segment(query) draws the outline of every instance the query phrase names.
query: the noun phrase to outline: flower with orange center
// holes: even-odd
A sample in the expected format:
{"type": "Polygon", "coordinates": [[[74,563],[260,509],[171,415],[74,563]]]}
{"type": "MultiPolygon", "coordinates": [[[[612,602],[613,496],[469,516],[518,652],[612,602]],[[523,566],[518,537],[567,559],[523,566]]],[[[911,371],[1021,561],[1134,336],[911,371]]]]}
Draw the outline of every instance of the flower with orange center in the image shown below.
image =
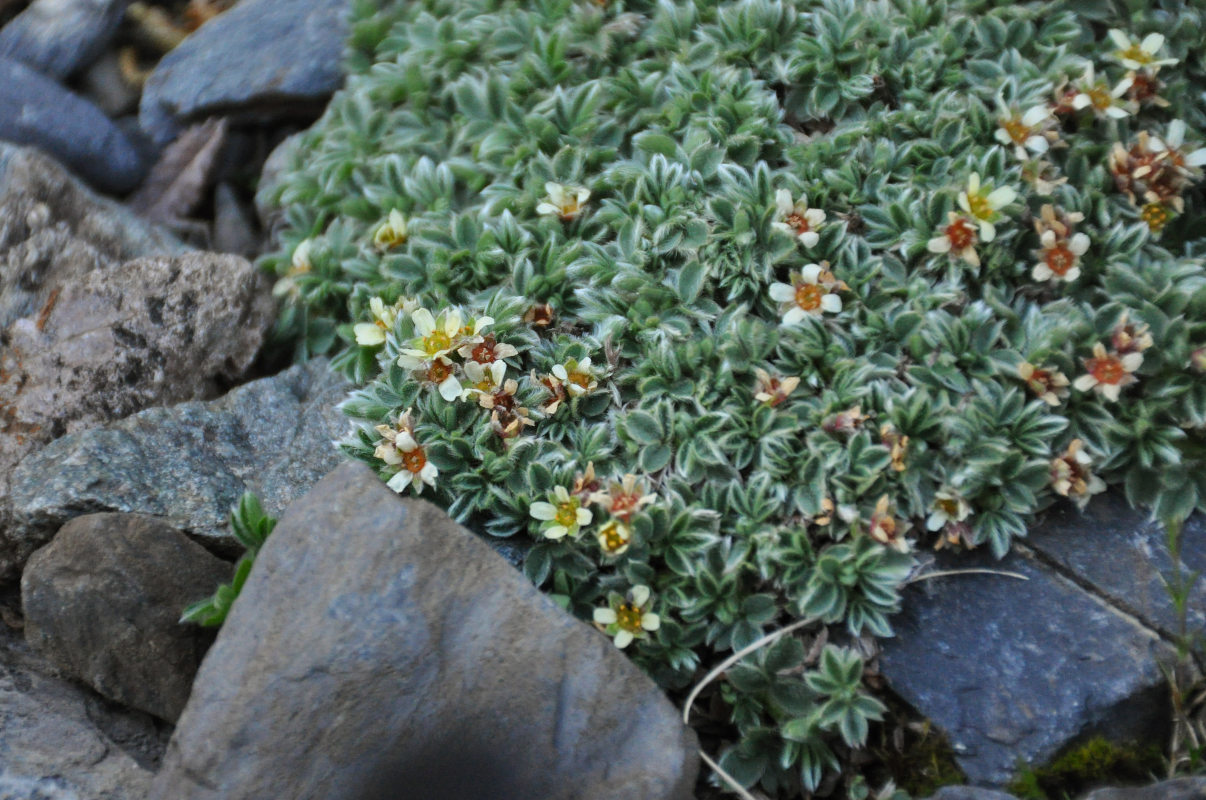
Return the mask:
{"type": "Polygon", "coordinates": [[[905,460],[907,456],[909,443],[909,437],[898,432],[891,423],[884,423],[880,428],[880,435],[882,444],[890,449],[890,465],[894,471],[901,472],[907,468],[905,460]]]}
{"type": "Polygon", "coordinates": [[[479,405],[485,408],[492,408],[494,396],[505,384],[506,363],[501,361],[485,364],[474,361],[466,361],[463,368],[468,385],[462,393],[461,398],[466,400],[474,397],[478,398],[479,405]]]}
{"type": "Polygon", "coordinates": [[[1073,500],[1081,510],[1087,505],[1091,496],[1105,490],[1106,484],[1091,472],[1092,460],[1088,454],[1083,451],[1083,441],[1077,438],[1072,440],[1064,453],[1050,462],[1050,480],[1053,490],[1058,494],[1073,500]]]}
{"type": "Polygon", "coordinates": [[[963,216],[954,212],[948,212],[948,222],[939,235],[932,238],[927,242],[927,251],[937,254],[948,254],[952,257],[957,257],[975,268],[980,265],[980,259],[976,251],[977,237],[976,228],[963,216]]]}
{"type": "Polygon", "coordinates": [[[633,474],[625,474],[619,482],[610,481],[607,491],[594,492],[590,496],[590,502],[601,506],[607,510],[611,516],[629,524],[633,515],[643,507],[653,502],[656,498],[656,494],[645,494],[644,483],[633,474]]]}
{"type": "Polygon", "coordinates": [[[1161,33],[1152,33],[1140,40],[1133,38],[1121,30],[1111,29],[1107,33],[1117,48],[1111,55],[1126,68],[1133,70],[1147,68],[1155,72],[1162,66],[1175,65],[1179,61],[1174,58],[1157,58],[1166,38],[1161,33]]]}
{"type": "Polygon", "coordinates": [[[1135,351],[1121,356],[1115,353],[1108,353],[1102,343],[1095,343],[1093,350],[1093,357],[1084,360],[1086,374],[1077,378],[1073,385],[1078,391],[1094,390],[1110,401],[1118,401],[1122,387],[1138,382],[1133,373],[1142,365],[1143,355],[1135,351]]]}
{"type": "Polygon", "coordinates": [[[879,498],[870,521],[869,534],[876,541],[898,552],[907,553],[910,549],[910,544],[904,536],[908,526],[898,521],[894,516],[894,511],[891,507],[889,496],[885,494],[879,498]]]}
{"type": "Polygon", "coordinates": [[[775,198],[776,208],[779,219],[771,224],[774,228],[792,235],[806,247],[814,247],[819,240],[818,230],[826,219],[826,213],[820,209],[809,208],[807,197],[802,195],[793,203],[790,192],[785,189],[778,189],[775,198]]]}
{"type": "Polygon", "coordinates": [[[458,353],[463,359],[485,365],[518,355],[518,350],[512,345],[497,342],[494,333],[476,337],[477,341],[469,341],[458,349],[458,353]]]}
{"type": "Polygon", "coordinates": [[[562,185],[554,182],[546,182],[545,187],[547,196],[536,208],[536,214],[557,216],[562,222],[569,222],[575,220],[582,214],[586,202],[591,195],[591,191],[583,187],[562,185]]]}
{"type": "Polygon", "coordinates": [[[607,608],[596,608],[593,613],[593,619],[597,627],[613,637],[615,646],[620,649],[626,648],[633,640],[646,638],[660,627],[660,617],[649,610],[652,604],[651,591],[646,585],[634,585],[627,599],[615,592],[609,595],[607,608]]]}
{"type": "Polygon", "coordinates": [[[1069,380],[1063,373],[1056,369],[1045,369],[1036,367],[1030,363],[1024,362],[1018,367],[1018,374],[1026,383],[1028,388],[1037,396],[1050,406],[1058,406],[1063,398],[1068,395],[1069,380]]]}
{"type": "Polygon", "coordinates": [[[1088,250],[1090,243],[1088,236],[1082,233],[1076,233],[1068,238],[1060,238],[1054,230],[1048,229],[1041,234],[1040,241],[1043,249],[1038,253],[1039,259],[1032,271],[1032,277],[1038,281],[1059,281],[1072,282],[1080,277],[1079,258],[1088,250]]]}
{"type": "Polygon", "coordinates": [[[1147,70],[1132,70],[1125,76],[1132,82],[1126,96],[1134,103],[1141,105],[1147,104],[1162,108],[1167,108],[1171,105],[1169,101],[1158,94],[1166,87],[1164,83],[1156,77],[1154,73],[1147,70]]]}
{"type": "Polygon", "coordinates": [[[1154,342],[1149,330],[1149,326],[1143,323],[1132,324],[1129,320],[1129,311],[1125,311],[1111,333],[1111,345],[1116,355],[1123,356],[1130,353],[1141,353],[1152,346],[1154,342]]]}
{"type": "Polygon", "coordinates": [[[796,325],[808,316],[820,317],[824,312],[837,313],[842,310],[842,302],[836,291],[845,287],[834,276],[820,265],[808,264],[799,273],[793,272],[790,276],[791,284],[779,283],[772,283],[768,290],[770,298],[781,304],[782,322],[786,325],[796,325]]]}
{"type": "Polygon", "coordinates": [[[545,538],[555,540],[567,537],[574,538],[584,526],[590,524],[593,518],[592,511],[581,507],[581,501],[577,496],[572,496],[564,486],[557,486],[548,496],[549,502],[533,502],[530,507],[530,515],[541,522],[540,531],[545,538]]]}
{"type": "Polygon", "coordinates": [[[993,136],[1001,144],[1011,147],[1016,158],[1023,161],[1028,160],[1032,154],[1041,155],[1047,152],[1051,145],[1058,137],[1052,129],[1054,122],[1051,110],[1046,104],[1031,107],[1024,114],[1015,110],[1007,110],[1004,116],[998,118],[998,127],[993,136]]]}
{"type": "Polygon", "coordinates": [[[801,379],[797,377],[791,377],[771,376],[767,371],[760,368],[755,368],[755,372],[757,383],[754,397],[755,401],[773,407],[781,405],[798,386],[801,379]]]}
{"type": "Polygon", "coordinates": [[[1017,193],[1012,187],[1002,187],[993,189],[991,184],[981,183],[980,174],[972,172],[969,177],[966,189],[957,196],[957,201],[961,209],[974,219],[979,228],[980,240],[986,243],[993,241],[996,234],[995,223],[1002,218],[1001,209],[1007,206],[1016,199],[1017,193]]]}
{"type": "Polygon", "coordinates": [[[560,382],[571,397],[580,397],[598,388],[598,381],[592,369],[591,357],[587,357],[579,361],[570,357],[564,364],[553,365],[552,375],[560,382]]]}
{"type": "Polygon", "coordinates": [[[428,461],[424,450],[417,442],[414,436],[414,427],[409,408],[399,418],[394,425],[379,425],[374,429],[382,438],[374,450],[374,455],[390,467],[396,467],[397,471],[386,484],[394,491],[400,493],[413,484],[417,495],[421,492],[424,484],[434,486],[438,473],[437,467],[428,461]]]}
{"type": "Polygon", "coordinates": [[[620,555],[627,551],[631,542],[631,528],[626,524],[613,518],[599,528],[596,536],[600,547],[605,556],[614,557],[620,555]]]}
{"type": "Polygon", "coordinates": [[[458,377],[456,365],[445,356],[438,356],[428,362],[421,363],[420,368],[412,371],[413,377],[422,384],[436,387],[442,398],[449,402],[462,398],[464,390],[458,377]]]}
{"type": "Polygon", "coordinates": [[[1097,78],[1093,64],[1089,63],[1083,76],[1077,83],[1078,94],[1073,98],[1071,105],[1076,110],[1091,109],[1097,118],[1109,118],[1118,119],[1128,117],[1131,112],[1129,105],[1121,99],[1131,87],[1131,79],[1124,79],[1111,89],[1106,80],[1097,78]]]}

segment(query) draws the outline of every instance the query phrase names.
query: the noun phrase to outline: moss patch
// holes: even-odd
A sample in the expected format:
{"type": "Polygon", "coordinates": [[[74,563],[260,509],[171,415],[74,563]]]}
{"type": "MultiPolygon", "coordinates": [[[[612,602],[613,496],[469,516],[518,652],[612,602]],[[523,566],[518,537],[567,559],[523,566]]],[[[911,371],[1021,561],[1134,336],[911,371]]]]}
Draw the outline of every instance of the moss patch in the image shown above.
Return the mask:
{"type": "Polygon", "coordinates": [[[1100,737],[1096,737],[1058,757],[1048,766],[1037,769],[1023,768],[1006,789],[1023,800],[1062,800],[1078,796],[1088,790],[1109,785],[1133,785],[1150,783],[1154,774],[1163,768],[1163,757],[1160,748],[1154,745],[1118,745],[1100,737]]]}

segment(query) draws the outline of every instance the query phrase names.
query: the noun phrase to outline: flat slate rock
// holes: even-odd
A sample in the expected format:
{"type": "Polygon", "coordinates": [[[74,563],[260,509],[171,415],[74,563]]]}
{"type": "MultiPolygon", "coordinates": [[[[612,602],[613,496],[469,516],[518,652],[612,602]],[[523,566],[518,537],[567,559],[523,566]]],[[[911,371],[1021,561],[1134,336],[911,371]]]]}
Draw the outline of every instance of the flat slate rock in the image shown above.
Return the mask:
{"type": "Polygon", "coordinates": [[[349,461],[289,508],[267,543],[200,671],[150,795],[159,800],[258,800],[262,798],[385,798],[419,785],[428,797],[562,800],[691,798],[698,766],[696,737],[658,688],[601,633],[569,616],[480,541],[426,501],[398,497],[365,465],[349,461]]]}
{"type": "Polygon", "coordinates": [[[139,113],[141,127],[156,144],[163,145],[175,138],[183,125],[213,115],[244,117],[261,121],[297,115],[316,117],[331,94],[342,85],[341,58],[349,27],[350,0],[243,0],[237,6],[208,22],[160,61],[145,85],[139,113]]]}
{"type": "Polygon", "coordinates": [[[18,319],[39,314],[50,298],[96,269],[117,269],[121,264],[140,257],[179,255],[193,250],[164,229],[144,221],[121,204],[95,194],[50,157],[31,147],[21,147],[0,142],[0,331],[18,319]]]}
{"type": "Polygon", "coordinates": [[[94,61],[104,50],[112,39],[125,13],[126,0],[35,0],[26,9],[0,28],[0,56],[17,61],[51,78],[61,80],[94,61]]]}
{"type": "Polygon", "coordinates": [[[998,562],[986,551],[952,556],[941,554],[935,569],[986,568],[1021,573],[1029,580],[979,574],[939,578],[922,582],[905,592],[902,612],[892,621],[896,636],[882,641],[881,667],[885,678],[902,698],[947,733],[958,762],[971,783],[1000,788],[1012,778],[1018,760],[1041,765],[1065,746],[1095,734],[1114,740],[1164,741],[1168,722],[1167,688],[1159,662],[1171,658],[1170,649],[1156,634],[1044,566],[1016,551],[998,562]]]}
{"type": "Polygon", "coordinates": [[[151,408],[106,426],[65,436],[25,458],[13,472],[9,498],[11,514],[7,536],[31,552],[46,541],[68,520],[90,512],[113,511],[149,514],[230,555],[242,552],[227,528],[229,512],[245,491],[255,492],[269,514],[279,515],[290,501],[301,495],[343,460],[331,441],[346,433],[347,421],[335,407],[345,396],[349,385],[330,370],[326,360],[319,360],[246,384],[215,400],[151,408]]]}
{"type": "Polygon", "coordinates": [[[74,94],[51,79],[17,61],[0,56],[0,139],[15,144],[33,146],[55,158],[96,189],[113,193],[126,193],[139,184],[149,166],[139,149],[104,113],[89,101],[74,94]]]}
{"type": "Polygon", "coordinates": [[[219,559],[175,529],[149,516],[108,513],[79,516],[60,528],[53,541],[32,555],[21,578],[26,639],[66,674],[84,682],[106,698],[174,723],[186,703],[197,668],[213,637],[210,631],[178,621],[187,605],[211,595],[220,583],[231,580],[232,565],[219,559]]]}
{"type": "Polygon", "coordinates": [[[1082,800],[1206,800],[1206,777],[1199,776],[1164,781],[1147,787],[1105,788],[1096,790],[1085,796],[1082,800]]]}
{"type": "Polygon", "coordinates": [[[47,661],[35,653],[17,634],[0,624],[0,797],[15,800],[144,800],[165,743],[162,729],[147,715],[114,708],[88,690],[62,679],[47,661]]]}
{"type": "Polygon", "coordinates": [[[947,786],[941,788],[934,794],[926,800],[1017,800],[1016,796],[999,791],[971,786],[947,786]]]}
{"type": "MultiPolygon", "coordinates": [[[[1147,511],[1130,509],[1121,493],[1110,492],[1093,498],[1082,513],[1069,504],[1062,504],[1051,511],[1032,530],[1026,541],[1040,556],[1113,604],[1167,636],[1175,635],[1178,628],[1177,616],[1163,581],[1173,571],[1163,526],[1150,520],[1147,511]]],[[[1206,574],[1206,517],[1197,513],[1187,521],[1181,535],[1181,557],[1187,569],[1206,574]]],[[[1189,630],[1206,629],[1206,580],[1199,580],[1192,588],[1187,608],[1189,630]]]]}

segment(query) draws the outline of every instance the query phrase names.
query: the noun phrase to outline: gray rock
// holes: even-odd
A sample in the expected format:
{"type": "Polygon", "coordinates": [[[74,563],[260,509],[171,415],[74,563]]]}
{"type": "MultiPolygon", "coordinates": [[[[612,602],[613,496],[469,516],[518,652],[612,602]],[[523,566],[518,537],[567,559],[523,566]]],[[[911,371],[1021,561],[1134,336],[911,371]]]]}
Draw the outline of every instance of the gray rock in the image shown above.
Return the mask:
{"type": "Polygon", "coordinates": [[[191,250],[165,230],[143,221],[117,202],[95,195],[54,161],[32,148],[11,146],[0,141],[0,331],[20,318],[38,315],[63,288],[80,282],[87,274],[99,269],[114,270],[125,262],[139,257],[182,254],[191,250]]]}
{"type": "Polygon", "coordinates": [[[88,691],[57,676],[54,668],[8,628],[0,624],[0,798],[16,800],[144,800],[163,743],[163,732],[148,715],[112,708],[88,691]]]}
{"type": "Polygon", "coordinates": [[[214,249],[220,252],[232,253],[253,259],[261,248],[261,239],[257,234],[249,212],[243,205],[232,186],[227,183],[221,183],[216,188],[214,194],[215,215],[213,243],[214,249]]]}
{"type": "Polygon", "coordinates": [[[697,767],[697,742],[663,694],[601,634],[567,615],[473,536],[428,502],[398,497],[364,464],[349,462],[291,506],[260,554],[255,568],[202,666],[151,793],[160,800],[396,796],[399,787],[422,786],[426,796],[456,798],[578,798],[691,798],[697,767]]]}
{"type": "Polygon", "coordinates": [[[31,147],[16,147],[0,142],[0,332],[22,317],[41,315],[50,299],[97,269],[117,269],[122,263],[146,256],[176,256],[191,250],[165,230],[141,220],[122,205],[93,193],[53,161],[31,147]]]}
{"type": "Polygon", "coordinates": [[[246,490],[254,491],[270,514],[279,515],[290,501],[304,493],[342,460],[331,442],[347,430],[347,422],[335,407],[346,395],[348,384],[329,370],[326,360],[317,360],[271,377],[249,383],[212,402],[186,402],[167,408],[151,408],[105,427],[67,435],[26,458],[13,472],[10,494],[11,516],[7,532],[11,549],[28,554],[45,542],[69,519],[94,511],[134,512],[154,516],[232,555],[242,552],[227,528],[228,512],[246,490]]]}
{"type": "Polygon", "coordinates": [[[155,144],[162,145],[174,139],[183,124],[212,115],[244,117],[260,121],[299,115],[316,116],[332,93],[342,84],[341,55],[348,32],[349,0],[243,0],[238,5],[207,23],[161,60],[146,83],[140,107],[140,122],[155,144]]]}
{"type": "Polygon", "coordinates": [[[0,30],[0,56],[15,60],[51,78],[61,80],[94,61],[113,38],[125,12],[126,0],[36,0],[0,30]]]}
{"type": "MultiPolygon", "coordinates": [[[[223,384],[239,379],[251,366],[274,315],[274,305],[263,275],[240,257],[209,254],[189,254],[175,258],[151,258],[132,261],[115,270],[93,270],[78,283],[64,287],[38,316],[19,319],[5,331],[6,346],[0,353],[0,411],[6,422],[0,430],[0,498],[12,467],[26,454],[61,435],[93,427],[155,405],[216,395],[223,384]]],[[[29,552],[23,545],[15,548],[0,530],[0,575],[22,562],[29,552]]]]}
{"type": "Polygon", "coordinates": [[[1206,800],[1206,777],[1188,777],[1161,782],[1147,787],[1123,788],[1108,788],[1095,790],[1086,795],[1082,800],[1206,800]]]}
{"type": "Polygon", "coordinates": [[[262,228],[270,233],[274,233],[276,229],[283,221],[284,212],[277,195],[277,182],[292,163],[305,131],[290,135],[280,142],[267,157],[262,167],[254,203],[262,228]]]}
{"type": "Polygon", "coordinates": [[[941,788],[927,800],[1017,800],[1014,795],[994,790],[969,786],[947,786],[941,788]]]}
{"type": "Polygon", "coordinates": [[[26,639],[69,676],[79,679],[109,699],[174,723],[183,709],[200,662],[213,635],[197,626],[178,623],[184,607],[213,593],[219,584],[230,579],[231,567],[170,526],[147,516],[122,514],[91,514],[71,520],[59,531],[52,542],[32,555],[21,578],[26,639]]]}
{"type": "Polygon", "coordinates": [[[1170,709],[1161,661],[1173,656],[1156,634],[1059,575],[1017,552],[998,562],[984,552],[938,559],[937,569],[987,568],[1021,573],[1027,581],[992,575],[967,575],[927,580],[906,592],[902,611],[893,621],[896,637],[882,641],[882,674],[902,698],[946,732],[960,766],[972,784],[1002,786],[1010,780],[1019,759],[1040,765],[1066,745],[1095,734],[1117,741],[1164,741],[1170,709]]]}
{"type": "MultiPolygon", "coordinates": [[[[1110,492],[1094,498],[1082,514],[1069,504],[1056,507],[1032,531],[1026,542],[1044,559],[1120,608],[1137,617],[1146,625],[1170,636],[1178,630],[1177,616],[1163,581],[1172,574],[1172,566],[1163,526],[1150,520],[1148,512],[1129,508],[1120,493],[1110,492]]],[[[1190,517],[1182,533],[1181,555],[1186,568],[1206,574],[1206,517],[1199,514],[1190,517]]],[[[1192,589],[1187,607],[1189,630],[1200,630],[1206,627],[1206,581],[1199,580],[1192,589]]]]}
{"type": "Polygon", "coordinates": [[[123,193],[133,189],[142,179],[149,165],[128,137],[93,104],[62,87],[54,81],[16,61],[0,57],[0,139],[17,144],[33,146],[54,157],[94,187],[106,192],[123,193]]]}

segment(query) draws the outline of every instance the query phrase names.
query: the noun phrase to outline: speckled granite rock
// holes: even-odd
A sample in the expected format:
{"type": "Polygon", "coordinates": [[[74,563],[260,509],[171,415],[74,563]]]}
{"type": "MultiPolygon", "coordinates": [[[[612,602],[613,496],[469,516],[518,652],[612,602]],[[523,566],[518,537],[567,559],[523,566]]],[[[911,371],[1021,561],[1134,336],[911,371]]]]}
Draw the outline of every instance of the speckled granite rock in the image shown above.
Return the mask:
{"type": "Polygon", "coordinates": [[[211,115],[272,119],[300,113],[315,117],[332,93],[342,84],[341,57],[348,30],[349,0],[243,0],[236,7],[211,20],[161,60],[146,83],[140,107],[140,124],[153,141],[161,145],[173,140],[183,124],[211,115]]]}
{"type": "MultiPolygon", "coordinates": [[[[276,311],[266,279],[241,257],[194,253],[172,258],[143,258],[115,268],[94,270],[56,294],[36,316],[19,319],[4,331],[5,346],[0,352],[0,411],[5,423],[0,430],[0,499],[4,494],[14,465],[24,456],[57,437],[100,425],[155,405],[214,396],[224,384],[238,380],[252,365],[276,311]]],[[[15,538],[0,525],[0,578],[9,577],[41,541],[15,538]]],[[[157,486],[148,488],[152,495],[161,489],[157,486]]]]}
{"type": "Polygon", "coordinates": [[[267,542],[201,669],[151,792],[159,800],[255,800],[263,798],[395,797],[399,787],[423,787],[423,796],[466,800],[538,798],[545,800],[689,800],[698,766],[696,737],[658,688],[602,634],[566,614],[488,547],[430,503],[396,496],[364,463],[348,462],[291,505],[267,542]]]}
{"type": "Polygon", "coordinates": [[[0,142],[0,331],[22,317],[36,316],[53,296],[94,270],[116,268],[121,264],[139,257],[182,254],[192,250],[165,230],[141,220],[121,204],[95,194],[52,159],[30,147],[20,147],[0,142]]]}
{"type": "Polygon", "coordinates": [[[11,517],[7,535],[25,555],[48,540],[65,521],[89,512],[114,511],[142,513],[156,517],[231,554],[242,551],[226,528],[228,513],[245,490],[256,492],[268,513],[277,515],[342,460],[331,441],[346,432],[347,424],[335,405],[344,398],[348,384],[330,371],[326,360],[318,360],[245,385],[212,402],[186,402],[167,408],[151,408],[104,427],[65,436],[26,458],[13,472],[10,494],[11,517]]]}
{"type": "Polygon", "coordinates": [[[1152,631],[1032,559],[1015,552],[999,562],[986,552],[939,558],[937,569],[991,568],[1024,574],[1027,581],[989,575],[955,576],[926,581],[906,591],[902,612],[892,620],[896,638],[882,640],[881,670],[895,691],[907,702],[943,729],[951,741],[959,764],[972,784],[1002,786],[1012,778],[1018,759],[1040,765],[1067,744],[1096,733],[1115,740],[1164,741],[1168,714],[1167,690],[1159,661],[1171,658],[1170,648],[1152,631]]]}
{"type": "Polygon", "coordinates": [[[67,674],[82,681],[107,698],[174,723],[187,701],[197,668],[213,637],[211,631],[178,622],[182,611],[189,604],[212,594],[219,583],[230,580],[232,565],[215,557],[172,527],[143,515],[106,513],[80,516],[61,527],[52,542],[32,555],[21,578],[26,639],[67,674]]]}
{"type": "Polygon", "coordinates": [[[15,800],[144,800],[166,742],[163,729],[148,715],[116,709],[89,691],[61,678],[47,661],[32,651],[19,635],[0,624],[0,797],[15,800]]]}
{"type": "Polygon", "coordinates": [[[95,188],[108,192],[123,193],[133,189],[142,179],[149,165],[129,138],[92,103],[74,94],[51,79],[16,61],[0,56],[0,139],[16,144],[33,146],[54,157],[95,188]]]}

